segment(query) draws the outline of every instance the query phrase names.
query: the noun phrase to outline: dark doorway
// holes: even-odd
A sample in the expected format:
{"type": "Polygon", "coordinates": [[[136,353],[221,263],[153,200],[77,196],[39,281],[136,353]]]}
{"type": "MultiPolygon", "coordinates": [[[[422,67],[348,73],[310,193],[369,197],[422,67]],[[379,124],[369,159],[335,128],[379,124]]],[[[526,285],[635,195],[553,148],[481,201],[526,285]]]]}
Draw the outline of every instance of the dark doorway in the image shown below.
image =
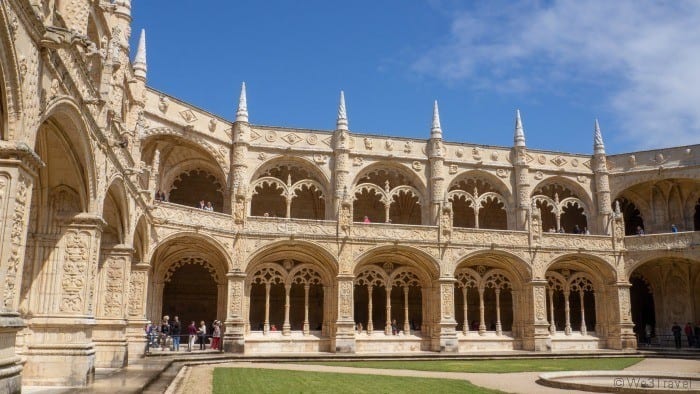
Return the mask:
{"type": "Polygon", "coordinates": [[[695,207],[694,222],[694,231],[700,231],[700,199],[698,199],[698,201],[695,207]]]}
{"type": "Polygon", "coordinates": [[[217,299],[218,287],[211,274],[206,268],[197,264],[186,264],[175,271],[169,281],[165,283],[163,291],[163,304],[162,315],[169,315],[171,320],[177,315],[184,326],[189,325],[191,321],[195,321],[197,326],[202,319],[209,325],[217,318],[217,299]]]}
{"type": "Polygon", "coordinates": [[[630,296],[632,319],[635,325],[634,330],[638,338],[640,343],[646,342],[645,328],[648,323],[653,330],[656,324],[655,317],[655,307],[653,294],[649,285],[643,277],[639,276],[633,276],[630,280],[632,285],[630,289],[630,296]]]}

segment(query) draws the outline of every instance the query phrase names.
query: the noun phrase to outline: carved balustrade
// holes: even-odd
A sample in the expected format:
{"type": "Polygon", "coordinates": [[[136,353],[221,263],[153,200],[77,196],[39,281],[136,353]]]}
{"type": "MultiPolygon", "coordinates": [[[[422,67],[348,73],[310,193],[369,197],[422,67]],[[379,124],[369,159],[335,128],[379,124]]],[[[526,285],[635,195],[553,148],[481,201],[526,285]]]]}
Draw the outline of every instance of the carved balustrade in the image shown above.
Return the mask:
{"type": "Polygon", "coordinates": [[[700,230],[693,232],[686,232],[659,234],[654,234],[639,236],[629,236],[625,237],[625,245],[627,250],[631,252],[644,251],[684,250],[694,247],[700,247],[700,230]]]}
{"type": "Polygon", "coordinates": [[[608,251],[613,248],[611,236],[589,235],[568,234],[554,233],[542,233],[542,239],[541,246],[545,248],[561,249],[566,250],[574,250],[578,251],[582,249],[588,251],[608,251]]]}
{"type": "Polygon", "coordinates": [[[231,215],[219,213],[167,202],[155,201],[151,211],[155,224],[175,224],[183,227],[183,229],[204,228],[208,230],[224,232],[232,232],[234,223],[231,215]]]}

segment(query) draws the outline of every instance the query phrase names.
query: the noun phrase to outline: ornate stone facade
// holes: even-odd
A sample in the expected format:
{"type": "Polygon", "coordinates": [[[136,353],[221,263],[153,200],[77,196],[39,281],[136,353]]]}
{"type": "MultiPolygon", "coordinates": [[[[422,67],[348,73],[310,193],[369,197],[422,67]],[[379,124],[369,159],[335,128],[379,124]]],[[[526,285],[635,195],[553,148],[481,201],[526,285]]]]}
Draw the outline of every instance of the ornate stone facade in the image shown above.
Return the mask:
{"type": "Polygon", "coordinates": [[[522,118],[517,113],[513,147],[487,147],[444,141],[436,102],[428,139],[389,138],[352,132],[342,94],[335,130],[324,131],[261,126],[250,123],[244,84],[235,121],[224,119],[147,87],[146,42],[143,32],[133,62],[129,62],[130,2],[46,1],[11,0],[0,6],[0,55],[0,280],[4,285],[0,330],[0,386],[16,393],[21,384],[84,385],[98,367],[122,367],[143,351],[143,325],[168,313],[184,320],[224,320],[226,351],[235,352],[453,352],[483,350],[633,349],[648,323],[660,334],[667,334],[673,322],[698,321],[700,311],[700,145],[606,156],[599,125],[595,123],[593,154],[583,155],[527,149],[522,118]],[[212,211],[194,208],[199,199],[214,202],[212,211]]]}

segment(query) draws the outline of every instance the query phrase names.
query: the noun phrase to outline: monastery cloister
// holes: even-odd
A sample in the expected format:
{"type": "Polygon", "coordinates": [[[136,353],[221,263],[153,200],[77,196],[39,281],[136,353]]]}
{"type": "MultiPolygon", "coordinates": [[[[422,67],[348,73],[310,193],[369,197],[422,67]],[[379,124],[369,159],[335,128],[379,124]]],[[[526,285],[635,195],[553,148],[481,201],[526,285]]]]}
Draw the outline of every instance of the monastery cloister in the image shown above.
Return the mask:
{"type": "Polygon", "coordinates": [[[700,321],[700,145],[607,155],[598,122],[592,127],[593,154],[542,151],[527,147],[520,112],[516,114],[513,147],[498,147],[443,141],[437,102],[425,140],[372,135],[351,131],[342,92],[333,131],[260,126],[250,123],[245,85],[241,89],[235,121],[221,118],[147,86],[146,39],[143,31],[133,61],[128,42],[131,32],[131,1],[64,1],[10,0],[0,3],[0,275],[4,288],[0,327],[0,391],[18,392],[21,385],[86,385],[97,368],[120,368],[143,356],[147,321],[159,322],[163,314],[178,315],[182,321],[224,321],[224,351],[249,354],[322,352],[353,353],[461,352],[507,350],[555,351],[560,350],[633,349],[648,323],[659,334],[669,334],[671,324],[700,321]],[[213,212],[196,208],[200,200],[212,201],[213,212]],[[392,334],[393,319],[400,332],[392,334]]]}

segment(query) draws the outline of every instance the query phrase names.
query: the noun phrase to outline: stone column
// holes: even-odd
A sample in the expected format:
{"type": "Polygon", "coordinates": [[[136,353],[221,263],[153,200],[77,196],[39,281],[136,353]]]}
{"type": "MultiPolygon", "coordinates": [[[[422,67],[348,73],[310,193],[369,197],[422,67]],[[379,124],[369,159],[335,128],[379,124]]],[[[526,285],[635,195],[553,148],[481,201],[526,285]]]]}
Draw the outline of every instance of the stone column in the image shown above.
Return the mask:
{"type": "Polygon", "coordinates": [[[337,276],[338,286],[337,302],[338,308],[338,312],[336,326],[335,337],[331,337],[331,349],[337,353],[355,353],[355,335],[353,294],[354,288],[354,276],[351,274],[342,274],[337,276]]]}
{"type": "Polygon", "coordinates": [[[30,292],[28,330],[25,343],[27,361],[23,376],[25,385],[53,385],[84,386],[93,379],[95,364],[95,345],[93,341],[93,331],[95,324],[95,311],[98,253],[102,228],[105,223],[101,217],[83,213],[72,217],[67,217],[57,225],[58,234],[56,246],[41,246],[49,249],[44,261],[36,262],[29,274],[34,278],[30,292]]]}
{"type": "Polygon", "coordinates": [[[571,335],[570,311],[570,290],[565,288],[564,292],[564,296],[565,318],[565,335],[571,335]]]}
{"type": "Polygon", "coordinates": [[[547,319],[547,282],[543,279],[535,279],[528,283],[524,284],[522,294],[524,294],[522,304],[524,307],[519,315],[523,326],[523,350],[538,351],[549,351],[551,338],[549,328],[549,323],[547,319]]]}
{"type": "Polygon", "coordinates": [[[458,344],[456,328],[457,323],[455,319],[454,300],[454,287],[455,279],[451,277],[443,277],[438,280],[439,300],[440,313],[439,328],[440,332],[439,337],[439,352],[458,352],[459,348],[458,344]]]}
{"type": "MultiPolygon", "coordinates": [[[[613,313],[610,313],[611,319],[608,324],[607,339],[607,347],[614,349],[636,349],[637,345],[636,337],[633,330],[634,326],[631,316],[630,291],[631,283],[617,283],[608,287],[607,292],[610,295],[608,307],[612,308],[613,313]]],[[[596,308],[602,308],[605,306],[596,303],[596,308]]]]}
{"type": "Polygon", "coordinates": [[[28,150],[12,149],[2,146],[0,150],[0,281],[3,287],[3,302],[0,306],[0,391],[11,393],[21,392],[22,376],[22,361],[15,351],[17,334],[25,325],[19,314],[19,297],[25,260],[26,241],[33,180],[41,163],[40,159],[28,150]]]}
{"type": "Polygon", "coordinates": [[[373,325],[373,304],[372,300],[373,286],[369,285],[367,285],[368,293],[368,320],[366,330],[367,328],[367,335],[372,335],[374,326],[373,325]]]}
{"type": "Polygon", "coordinates": [[[132,264],[129,279],[129,285],[127,305],[127,322],[126,335],[128,343],[128,356],[129,360],[134,360],[143,356],[144,354],[146,340],[144,328],[148,322],[146,315],[146,307],[150,265],[143,262],[137,262],[136,264],[132,264]]]}
{"type": "Polygon", "coordinates": [[[386,314],[385,323],[385,335],[392,335],[392,329],[391,306],[391,295],[392,287],[388,285],[386,287],[386,297],[385,316],[386,314]]]}
{"type": "Polygon", "coordinates": [[[129,274],[133,249],[125,245],[119,245],[101,250],[101,266],[99,267],[98,278],[96,325],[93,332],[96,352],[95,367],[100,368],[120,368],[126,366],[127,362],[126,312],[129,283],[129,274]]]}
{"type": "Polygon", "coordinates": [[[285,296],[284,317],[284,321],[282,329],[282,334],[286,336],[291,335],[291,328],[289,316],[290,312],[290,299],[291,285],[286,283],[285,288],[285,296]]]}
{"type": "Polygon", "coordinates": [[[485,289],[483,287],[479,287],[478,289],[479,299],[479,317],[480,321],[479,326],[479,335],[484,335],[486,331],[485,318],[484,314],[485,310],[484,301],[484,293],[485,289]]]}
{"type": "Polygon", "coordinates": [[[245,326],[247,319],[244,315],[244,295],[245,273],[240,271],[235,271],[227,273],[228,283],[228,298],[227,317],[225,323],[224,339],[223,342],[225,352],[244,353],[245,341],[244,336],[245,330],[245,326]]]}

